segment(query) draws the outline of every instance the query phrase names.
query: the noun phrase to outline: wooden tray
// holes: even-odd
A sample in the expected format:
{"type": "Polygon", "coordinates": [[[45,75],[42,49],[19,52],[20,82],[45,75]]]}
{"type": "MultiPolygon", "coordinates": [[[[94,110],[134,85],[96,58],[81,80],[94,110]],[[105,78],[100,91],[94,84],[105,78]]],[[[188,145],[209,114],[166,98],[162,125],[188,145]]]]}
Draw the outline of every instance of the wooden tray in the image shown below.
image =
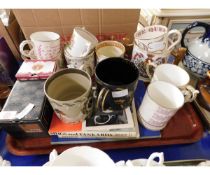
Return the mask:
{"type": "Polygon", "coordinates": [[[112,149],[120,149],[127,148],[142,147],[157,146],[164,145],[181,144],[192,143],[200,140],[203,134],[203,127],[199,118],[198,114],[195,112],[193,104],[188,103],[183,106],[169,122],[167,126],[161,131],[161,138],[142,139],[132,140],[121,141],[94,143],[78,144],[56,145],[50,145],[50,137],[43,138],[23,139],[16,139],[8,135],[6,139],[6,145],[8,149],[12,154],[19,155],[29,155],[42,154],[46,154],[50,153],[55,148],[59,153],[71,147],[82,145],[87,145],[95,147],[103,150],[112,149]]]}

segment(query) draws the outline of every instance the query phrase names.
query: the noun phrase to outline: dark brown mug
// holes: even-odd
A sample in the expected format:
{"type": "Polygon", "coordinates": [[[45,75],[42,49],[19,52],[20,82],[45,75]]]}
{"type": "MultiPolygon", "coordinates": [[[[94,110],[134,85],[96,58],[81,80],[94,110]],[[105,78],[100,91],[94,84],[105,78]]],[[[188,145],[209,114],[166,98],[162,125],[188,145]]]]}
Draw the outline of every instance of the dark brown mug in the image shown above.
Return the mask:
{"type": "Polygon", "coordinates": [[[98,96],[96,102],[96,107],[98,111],[108,113],[114,112],[122,110],[131,105],[134,95],[135,87],[136,89],[139,73],[139,71],[135,64],[128,60],[124,58],[118,57],[110,57],[98,63],[96,67],[95,74],[97,86],[97,94],[98,96]]]}

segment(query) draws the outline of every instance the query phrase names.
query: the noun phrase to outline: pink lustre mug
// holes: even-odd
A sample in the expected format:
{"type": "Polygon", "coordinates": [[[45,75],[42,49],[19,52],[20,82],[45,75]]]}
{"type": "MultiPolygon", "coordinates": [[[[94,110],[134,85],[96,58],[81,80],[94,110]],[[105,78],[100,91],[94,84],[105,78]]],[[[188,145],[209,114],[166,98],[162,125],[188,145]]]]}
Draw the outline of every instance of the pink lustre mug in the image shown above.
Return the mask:
{"type": "Polygon", "coordinates": [[[54,32],[44,31],[40,31],[38,32],[32,33],[30,36],[30,40],[25,40],[22,42],[21,43],[19,47],[21,54],[26,57],[33,59],[44,59],[48,60],[52,59],[56,59],[60,53],[60,35],[54,32]],[[25,50],[24,51],[24,47],[27,45],[28,45],[32,47],[30,51],[29,52],[25,50]]]}

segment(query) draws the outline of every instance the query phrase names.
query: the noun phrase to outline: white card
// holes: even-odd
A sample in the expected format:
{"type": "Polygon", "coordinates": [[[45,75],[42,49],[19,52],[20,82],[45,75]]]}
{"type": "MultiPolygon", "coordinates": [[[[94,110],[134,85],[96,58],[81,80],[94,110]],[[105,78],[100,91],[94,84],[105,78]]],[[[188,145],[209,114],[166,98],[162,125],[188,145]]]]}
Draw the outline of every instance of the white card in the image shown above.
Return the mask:
{"type": "Polygon", "coordinates": [[[1,111],[0,114],[0,120],[9,120],[7,119],[11,120],[16,119],[16,117],[17,111],[1,111]]]}
{"type": "Polygon", "coordinates": [[[123,97],[128,95],[128,89],[123,89],[125,90],[117,91],[113,91],[112,93],[112,97],[116,98],[123,97]]]}

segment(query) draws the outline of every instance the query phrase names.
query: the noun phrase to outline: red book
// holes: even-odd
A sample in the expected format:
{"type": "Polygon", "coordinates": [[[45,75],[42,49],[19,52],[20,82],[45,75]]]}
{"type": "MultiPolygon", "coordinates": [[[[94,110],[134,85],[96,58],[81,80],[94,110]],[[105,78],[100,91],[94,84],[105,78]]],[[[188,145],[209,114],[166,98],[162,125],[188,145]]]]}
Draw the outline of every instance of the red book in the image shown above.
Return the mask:
{"type": "Polygon", "coordinates": [[[51,135],[51,134],[63,132],[69,132],[82,131],[82,122],[72,123],[65,123],[60,120],[54,112],[53,116],[50,126],[48,133],[51,135]]]}

